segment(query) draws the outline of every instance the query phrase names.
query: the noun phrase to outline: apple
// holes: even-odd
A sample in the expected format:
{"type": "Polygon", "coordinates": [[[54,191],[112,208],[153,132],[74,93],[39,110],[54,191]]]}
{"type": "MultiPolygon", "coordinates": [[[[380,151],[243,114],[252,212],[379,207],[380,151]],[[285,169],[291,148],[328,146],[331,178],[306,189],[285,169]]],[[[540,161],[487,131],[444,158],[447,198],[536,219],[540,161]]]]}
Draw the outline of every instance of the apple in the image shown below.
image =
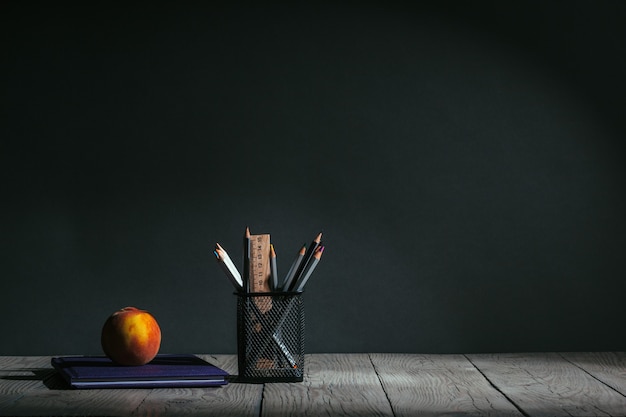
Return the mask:
{"type": "Polygon", "coordinates": [[[101,334],[101,343],[104,353],[114,362],[121,365],[136,366],[143,365],[151,361],[159,351],[161,340],[161,330],[156,320],[149,312],[133,307],[125,307],[113,313],[105,322],[101,334]]]}

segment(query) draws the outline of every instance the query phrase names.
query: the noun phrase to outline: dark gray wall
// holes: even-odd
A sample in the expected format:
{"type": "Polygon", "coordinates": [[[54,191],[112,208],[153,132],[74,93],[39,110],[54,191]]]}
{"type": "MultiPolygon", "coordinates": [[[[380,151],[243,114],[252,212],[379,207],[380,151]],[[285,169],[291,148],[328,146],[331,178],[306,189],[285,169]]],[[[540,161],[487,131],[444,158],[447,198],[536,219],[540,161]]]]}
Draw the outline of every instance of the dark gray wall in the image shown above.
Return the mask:
{"type": "Polygon", "coordinates": [[[63,354],[100,353],[99,331],[109,313],[128,304],[152,311],[162,325],[164,352],[235,352],[235,296],[210,252],[217,240],[238,260],[245,225],[255,233],[271,233],[284,273],[300,245],[323,230],[327,251],[305,294],[308,352],[372,351],[459,352],[626,349],[623,327],[625,220],[624,120],[626,85],[626,8],[622,2],[530,2],[406,4],[397,2],[293,5],[133,6],[25,6],[5,1],[1,7],[2,61],[0,72],[2,158],[0,354],[63,354]]]}

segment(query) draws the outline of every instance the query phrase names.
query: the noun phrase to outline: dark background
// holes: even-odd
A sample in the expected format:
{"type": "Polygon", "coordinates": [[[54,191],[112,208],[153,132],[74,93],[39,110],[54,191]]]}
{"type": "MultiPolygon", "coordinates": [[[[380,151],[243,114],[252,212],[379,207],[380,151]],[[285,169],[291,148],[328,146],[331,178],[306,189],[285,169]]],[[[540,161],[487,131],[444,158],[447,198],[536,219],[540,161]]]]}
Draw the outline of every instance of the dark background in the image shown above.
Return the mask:
{"type": "Polygon", "coordinates": [[[0,73],[1,114],[0,355],[100,353],[100,329],[109,313],[130,304],[153,312],[163,331],[162,352],[235,353],[236,300],[211,251],[217,240],[238,260],[245,226],[255,233],[271,233],[281,271],[285,273],[299,247],[323,230],[326,252],[305,293],[307,352],[468,352],[626,349],[624,322],[626,207],[624,158],[626,74],[626,5],[622,2],[395,2],[231,4],[227,3],[126,6],[0,3],[1,58],[0,73]]]}

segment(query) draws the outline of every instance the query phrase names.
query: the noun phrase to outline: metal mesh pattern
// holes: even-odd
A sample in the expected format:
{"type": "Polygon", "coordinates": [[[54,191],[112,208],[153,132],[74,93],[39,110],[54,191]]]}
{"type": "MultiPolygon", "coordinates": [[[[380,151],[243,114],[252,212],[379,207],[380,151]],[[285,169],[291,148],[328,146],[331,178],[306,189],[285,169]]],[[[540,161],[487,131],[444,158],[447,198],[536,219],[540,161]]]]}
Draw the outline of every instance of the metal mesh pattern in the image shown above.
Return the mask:
{"type": "Polygon", "coordinates": [[[238,360],[239,372],[239,380],[245,382],[299,382],[303,380],[304,366],[304,311],[301,293],[268,293],[264,294],[238,294],[237,313],[238,360]]]}

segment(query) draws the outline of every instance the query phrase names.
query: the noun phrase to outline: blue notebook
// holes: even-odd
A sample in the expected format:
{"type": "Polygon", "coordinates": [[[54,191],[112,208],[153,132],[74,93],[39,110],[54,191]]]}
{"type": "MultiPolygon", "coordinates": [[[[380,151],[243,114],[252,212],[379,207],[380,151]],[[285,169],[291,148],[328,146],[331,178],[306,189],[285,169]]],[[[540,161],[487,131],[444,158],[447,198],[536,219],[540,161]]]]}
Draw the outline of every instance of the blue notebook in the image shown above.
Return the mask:
{"type": "Polygon", "coordinates": [[[140,366],[122,366],[114,363],[105,356],[69,356],[52,358],[51,364],[73,388],[81,389],[94,388],[152,388],[175,387],[202,387],[226,385],[228,373],[196,356],[187,354],[180,355],[160,354],[147,364],[140,366]]]}

